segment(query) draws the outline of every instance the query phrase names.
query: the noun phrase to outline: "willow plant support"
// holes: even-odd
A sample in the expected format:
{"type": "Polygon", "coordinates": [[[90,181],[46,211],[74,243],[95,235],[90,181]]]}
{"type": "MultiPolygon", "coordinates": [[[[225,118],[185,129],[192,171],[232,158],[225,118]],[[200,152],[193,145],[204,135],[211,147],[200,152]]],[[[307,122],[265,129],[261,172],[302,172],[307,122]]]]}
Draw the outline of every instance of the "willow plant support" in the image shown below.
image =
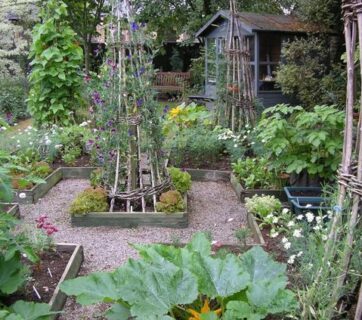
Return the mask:
{"type": "Polygon", "coordinates": [[[133,212],[136,203],[141,205],[142,212],[146,212],[147,198],[152,199],[153,205],[153,211],[156,211],[157,194],[170,187],[170,180],[163,161],[159,161],[160,150],[152,134],[156,130],[149,129],[145,130],[147,126],[155,126],[152,116],[154,110],[142,110],[142,108],[154,108],[152,91],[149,78],[145,79],[143,73],[139,70],[145,69],[146,64],[150,64],[149,59],[145,58],[146,46],[134,33],[141,29],[132,16],[132,9],[128,0],[112,0],[112,16],[109,26],[109,37],[107,41],[108,49],[111,53],[112,58],[117,67],[117,74],[112,80],[110,96],[110,103],[118,106],[114,119],[119,125],[117,129],[126,131],[127,143],[123,145],[120,140],[116,149],[116,158],[113,183],[108,186],[110,190],[109,195],[111,199],[110,212],[114,210],[116,200],[124,201],[126,205],[126,212],[133,212]],[[145,183],[144,178],[145,174],[149,176],[150,184],[145,183]],[[128,28],[124,30],[125,20],[128,28]],[[142,147],[141,138],[145,140],[142,147]],[[144,96],[139,97],[141,91],[144,96]],[[137,101],[142,101],[139,106],[137,101]]]}
{"type": "MultiPolygon", "coordinates": [[[[340,271],[333,289],[331,300],[331,305],[327,319],[332,318],[336,305],[339,301],[341,290],[345,283],[349,270],[352,253],[355,232],[358,225],[359,205],[362,194],[362,141],[361,133],[362,105],[360,105],[360,117],[356,126],[353,121],[353,107],[355,103],[355,64],[354,60],[355,56],[357,37],[360,44],[362,42],[362,0],[346,0],[342,2],[347,60],[347,84],[346,113],[344,139],[343,156],[338,178],[339,188],[337,203],[335,210],[327,243],[326,243],[322,266],[328,270],[327,264],[336,259],[337,249],[337,242],[343,239],[343,246],[339,261],[340,265],[340,271]],[[346,212],[347,217],[346,220],[347,231],[344,231],[342,217],[345,201],[348,196],[352,201],[352,207],[351,212],[346,212]],[[354,140],[354,131],[356,135],[354,140]]],[[[362,46],[360,46],[359,59],[361,73],[362,71],[362,46]]],[[[316,286],[321,278],[322,270],[320,270],[316,280],[316,286]]],[[[361,320],[356,312],[355,320],[361,320]]],[[[360,95],[362,98],[362,86],[360,89],[360,95]]],[[[360,305],[362,299],[360,292],[360,305]]]]}
{"type": "MultiPolygon", "coordinates": [[[[232,131],[240,131],[243,125],[248,124],[254,125],[255,119],[254,103],[255,95],[253,88],[253,79],[250,62],[250,54],[249,39],[241,33],[241,25],[237,15],[236,3],[235,0],[230,0],[230,16],[228,24],[225,54],[227,61],[227,67],[226,78],[228,94],[224,113],[225,119],[232,131]]],[[[218,114],[222,114],[220,111],[218,114]]]]}

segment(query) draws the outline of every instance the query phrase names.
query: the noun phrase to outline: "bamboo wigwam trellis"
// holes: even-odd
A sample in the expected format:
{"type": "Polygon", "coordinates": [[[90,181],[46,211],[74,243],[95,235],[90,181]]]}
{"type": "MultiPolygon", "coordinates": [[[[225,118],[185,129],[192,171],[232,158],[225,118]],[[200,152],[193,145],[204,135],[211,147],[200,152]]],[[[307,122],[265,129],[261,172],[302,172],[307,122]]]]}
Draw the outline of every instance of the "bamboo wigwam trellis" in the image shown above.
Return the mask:
{"type": "Polygon", "coordinates": [[[243,125],[248,124],[254,125],[255,120],[254,101],[255,97],[252,72],[250,62],[250,48],[249,39],[244,35],[242,35],[240,22],[237,16],[236,0],[230,0],[230,16],[228,26],[225,50],[225,54],[227,62],[227,69],[226,80],[228,93],[224,115],[227,122],[232,131],[240,131],[243,125]]]}
{"type": "MultiPolygon", "coordinates": [[[[332,294],[330,314],[326,317],[332,320],[334,309],[338,302],[349,271],[356,231],[359,227],[360,213],[360,206],[362,194],[362,85],[359,89],[360,103],[359,120],[357,124],[353,120],[353,108],[356,102],[355,89],[356,79],[358,75],[356,74],[355,57],[357,42],[359,43],[359,66],[361,74],[359,76],[362,82],[362,0],[344,0],[342,4],[344,23],[344,29],[347,58],[347,87],[346,114],[344,138],[343,158],[339,173],[339,190],[337,203],[328,240],[325,249],[325,254],[323,259],[324,265],[328,270],[328,263],[334,260],[338,251],[336,243],[343,238],[342,246],[343,244],[342,253],[339,260],[340,264],[340,271],[332,294]],[[346,212],[345,205],[346,199],[350,199],[352,204],[351,212],[346,212]],[[342,212],[346,217],[342,220],[342,212]],[[342,226],[347,226],[347,230],[342,226]]],[[[355,320],[362,320],[362,288],[361,286],[355,320]]]]}
{"type": "Polygon", "coordinates": [[[150,84],[153,70],[150,55],[150,49],[147,43],[143,25],[138,25],[132,17],[132,10],[128,0],[112,0],[112,18],[109,24],[107,43],[108,51],[111,55],[111,59],[107,60],[111,74],[108,110],[104,114],[108,113],[107,123],[115,122],[114,128],[109,143],[114,145],[115,159],[110,165],[106,166],[105,183],[111,201],[110,206],[110,212],[114,211],[117,202],[125,203],[125,211],[130,212],[137,210],[147,211],[147,202],[153,202],[153,211],[156,211],[156,196],[166,189],[170,187],[170,180],[161,157],[160,144],[157,140],[158,126],[155,116],[155,101],[150,84]]]}

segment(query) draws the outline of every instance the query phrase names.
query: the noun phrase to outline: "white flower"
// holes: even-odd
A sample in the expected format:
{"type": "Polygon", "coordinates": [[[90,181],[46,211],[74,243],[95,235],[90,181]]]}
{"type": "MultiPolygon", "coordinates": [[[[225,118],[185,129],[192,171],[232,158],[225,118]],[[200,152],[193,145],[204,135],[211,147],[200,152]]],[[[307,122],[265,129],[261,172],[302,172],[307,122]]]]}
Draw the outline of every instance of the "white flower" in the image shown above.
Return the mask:
{"type": "Polygon", "coordinates": [[[297,216],[297,220],[303,220],[304,216],[301,214],[297,216]]]}
{"type": "Polygon", "coordinates": [[[313,264],[311,263],[308,264],[308,269],[311,269],[313,266],[313,264]]]}
{"type": "Polygon", "coordinates": [[[272,223],[278,223],[279,220],[278,217],[274,217],[272,221],[272,223]]]}
{"type": "Polygon", "coordinates": [[[294,221],[289,221],[287,224],[288,227],[291,227],[295,225],[294,221]]]}
{"type": "Polygon", "coordinates": [[[286,215],[285,214],[289,213],[289,209],[287,208],[283,208],[282,213],[282,214],[286,215]]]}
{"type": "Polygon", "coordinates": [[[237,148],[239,146],[236,144],[234,144],[234,148],[237,148]]]}
{"type": "Polygon", "coordinates": [[[17,143],[20,143],[20,140],[17,140],[17,143]]]}
{"type": "Polygon", "coordinates": [[[312,204],[307,204],[306,203],[305,208],[309,208],[312,207],[312,204]]]}
{"type": "Polygon", "coordinates": [[[282,238],[282,243],[284,244],[288,242],[288,239],[285,237],[282,238]]]}
{"type": "Polygon", "coordinates": [[[60,149],[62,146],[62,144],[58,144],[54,146],[55,148],[56,149],[60,149]]]}
{"type": "Polygon", "coordinates": [[[266,218],[266,219],[270,219],[274,217],[272,213],[271,213],[267,215],[266,218]]]}
{"type": "Polygon", "coordinates": [[[2,131],[4,131],[8,129],[4,126],[2,127],[1,128],[2,131]]]}
{"type": "Polygon", "coordinates": [[[32,143],[30,140],[29,145],[33,145],[33,141],[32,143]]]}
{"type": "Polygon", "coordinates": [[[290,250],[291,244],[290,242],[286,242],[284,245],[284,247],[287,251],[289,248],[290,250]]]}
{"type": "Polygon", "coordinates": [[[314,216],[313,213],[309,212],[307,212],[306,217],[308,222],[310,223],[314,220],[314,216]]]}
{"type": "Polygon", "coordinates": [[[288,260],[287,263],[289,264],[293,264],[295,260],[296,255],[295,257],[295,255],[291,255],[288,260]]]}
{"type": "Polygon", "coordinates": [[[91,123],[91,120],[88,120],[87,123],[91,123]]]}
{"type": "Polygon", "coordinates": [[[84,127],[88,125],[89,124],[85,121],[86,122],[83,122],[78,126],[83,127],[84,127]]]}
{"type": "Polygon", "coordinates": [[[317,225],[312,228],[316,231],[321,230],[321,226],[319,225],[317,225]]]}
{"type": "Polygon", "coordinates": [[[20,199],[25,199],[26,197],[26,193],[20,193],[19,196],[20,199]]]}
{"type": "Polygon", "coordinates": [[[255,143],[256,142],[251,142],[251,145],[254,145],[255,143]]]}
{"type": "Polygon", "coordinates": [[[246,139],[248,137],[245,135],[244,134],[243,139],[246,139]]]}
{"type": "Polygon", "coordinates": [[[297,257],[300,257],[303,253],[303,251],[300,251],[297,255],[297,257]]]}
{"type": "Polygon", "coordinates": [[[264,139],[262,139],[261,142],[264,143],[267,141],[264,139]]]}
{"type": "Polygon", "coordinates": [[[49,139],[45,141],[46,146],[47,145],[50,145],[51,143],[51,139],[50,141],[49,139]]]}
{"type": "Polygon", "coordinates": [[[327,235],[322,235],[322,240],[325,241],[328,239],[327,235]]]}
{"type": "Polygon", "coordinates": [[[296,229],[295,231],[294,229],[293,236],[297,238],[303,237],[302,236],[302,230],[300,229],[296,229]]]}
{"type": "Polygon", "coordinates": [[[321,217],[317,216],[315,219],[317,223],[317,224],[321,223],[322,219],[321,217]]]}
{"type": "Polygon", "coordinates": [[[270,234],[270,237],[275,238],[279,235],[279,233],[274,231],[273,229],[270,234]]]}

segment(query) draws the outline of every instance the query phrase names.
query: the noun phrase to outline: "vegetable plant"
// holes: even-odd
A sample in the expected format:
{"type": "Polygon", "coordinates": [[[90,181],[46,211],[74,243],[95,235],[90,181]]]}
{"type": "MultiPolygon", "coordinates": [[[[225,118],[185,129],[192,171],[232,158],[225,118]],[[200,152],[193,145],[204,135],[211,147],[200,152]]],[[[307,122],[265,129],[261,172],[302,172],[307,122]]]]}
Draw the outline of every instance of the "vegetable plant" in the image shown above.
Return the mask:
{"type": "Polygon", "coordinates": [[[282,205],[279,199],[278,199],[273,196],[266,196],[264,195],[262,196],[255,195],[251,198],[246,198],[245,201],[245,205],[248,211],[263,218],[269,215],[269,214],[276,213],[280,211],[282,207],[282,205]]]}
{"type": "Polygon", "coordinates": [[[294,294],[286,288],[287,278],[285,274],[286,266],[272,260],[270,256],[258,246],[239,256],[228,254],[221,258],[212,256],[211,244],[204,233],[196,233],[189,244],[182,248],[163,245],[134,245],[142,258],[138,260],[129,259],[126,264],[112,272],[99,272],[72,280],[65,281],[61,286],[61,290],[69,295],[75,295],[79,303],[86,305],[102,302],[113,303],[105,315],[109,319],[126,319],[133,317],[139,320],[174,319],[221,319],[226,320],[263,319],[272,314],[282,314],[294,310],[297,306],[294,294]]]}
{"type": "Polygon", "coordinates": [[[170,175],[172,182],[172,183],[176,190],[180,192],[181,194],[185,194],[191,187],[191,176],[188,172],[184,171],[181,171],[179,168],[171,167],[169,169],[168,167],[168,172],[170,175]]]}
{"type": "Polygon", "coordinates": [[[41,15],[43,21],[34,27],[33,36],[33,43],[30,50],[30,54],[32,71],[29,77],[31,87],[28,101],[30,113],[38,126],[49,126],[54,123],[62,125],[70,125],[74,111],[82,103],[81,92],[82,77],[80,73],[80,68],[83,58],[82,50],[79,44],[76,40],[76,34],[70,27],[66,19],[67,13],[66,5],[62,1],[50,0],[42,10],[41,15]]]}
{"type": "Polygon", "coordinates": [[[158,212],[171,213],[180,212],[184,211],[185,207],[184,201],[182,196],[180,192],[175,190],[171,190],[161,194],[160,199],[160,201],[156,203],[156,209],[158,212]]]}
{"type": "Polygon", "coordinates": [[[244,159],[238,159],[237,163],[232,163],[232,170],[234,174],[244,188],[249,189],[271,189],[280,187],[282,185],[282,181],[279,177],[276,170],[270,170],[269,165],[269,161],[264,158],[250,158],[248,157],[244,159]]]}
{"type": "Polygon", "coordinates": [[[315,106],[312,111],[306,111],[300,106],[293,107],[283,104],[266,109],[263,113],[262,119],[257,126],[259,140],[264,143],[267,158],[272,168],[289,173],[294,173],[299,174],[305,171],[311,176],[317,176],[326,180],[330,179],[334,176],[341,161],[344,119],[344,114],[333,106],[315,106]]]}

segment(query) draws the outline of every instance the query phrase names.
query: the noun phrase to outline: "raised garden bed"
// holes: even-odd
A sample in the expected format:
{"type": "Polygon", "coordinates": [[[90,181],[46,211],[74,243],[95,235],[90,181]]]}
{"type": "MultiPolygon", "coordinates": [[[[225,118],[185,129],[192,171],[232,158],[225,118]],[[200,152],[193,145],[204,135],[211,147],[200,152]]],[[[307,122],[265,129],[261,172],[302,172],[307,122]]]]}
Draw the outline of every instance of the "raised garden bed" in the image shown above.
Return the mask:
{"type": "Polygon", "coordinates": [[[152,212],[104,212],[94,212],[83,215],[71,215],[71,224],[75,227],[88,227],[109,226],[113,226],[125,228],[134,228],[140,226],[162,227],[175,228],[188,228],[188,212],[187,197],[184,198],[186,208],[185,212],[165,214],[166,213],[152,212]]]}
{"type": "Polygon", "coordinates": [[[19,204],[17,203],[0,203],[0,209],[7,213],[12,215],[17,218],[20,218],[20,211],[19,204]]]}
{"type": "MultiPolygon", "coordinates": [[[[60,291],[60,286],[62,282],[68,279],[72,279],[76,277],[79,271],[84,258],[83,253],[83,247],[75,244],[58,243],[60,244],[56,244],[56,250],[53,252],[46,252],[41,255],[41,262],[39,265],[31,266],[31,275],[24,289],[6,298],[5,304],[11,304],[18,300],[32,301],[37,302],[47,303],[50,305],[51,311],[58,312],[62,311],[66,301],[67,297],[64,293],[60,291]]],[[[58,316],[56,314],[50,317],[50,319],[54,319],[58,316]]]]}
{"type": "Polygon", "coordinates": [[[35,185],[32,189],[28,190],[15,190],[15,193],[13,201],[20,204],[31,204],[35,203],[46,194],[53,187],[62,179],[82,179],[89,178],[92,171],[96,169],[96,167],[60,167],[51,173],[48,177],[44,179],[46,182],[42,184],[35,185]]]}
{"type": "Polygon", "coordinates": [[[287,201],[287,198],[285,192],[281,189],[276,189],[272,190],[268,189],[244,189],[236,177],[232,172],[230,175],[230,181],[233,188],[241,202],[241,203],[245,203],[245,198],[251,198],[255,195],[269,195],[274,196],[278,199],[283,202],[287,201]]]}

